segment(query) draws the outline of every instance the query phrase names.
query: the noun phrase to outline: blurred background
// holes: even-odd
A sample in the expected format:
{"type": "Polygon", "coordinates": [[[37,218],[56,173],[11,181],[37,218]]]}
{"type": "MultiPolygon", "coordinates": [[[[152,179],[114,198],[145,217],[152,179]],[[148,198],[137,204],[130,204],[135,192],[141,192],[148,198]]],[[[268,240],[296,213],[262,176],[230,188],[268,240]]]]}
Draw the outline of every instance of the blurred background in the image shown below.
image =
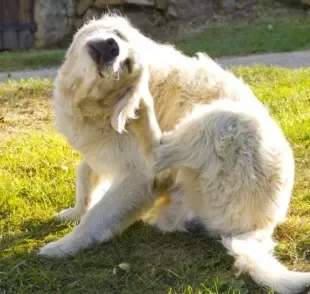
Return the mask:
{"type": "Polygon", "coordinates": [[[166,39],[177,38],[191,34],[196,34],[220,24],[245,23],[255,25],[267,24],[270,31],[276,25],[286,24],[292,26],[309,21],[310,0],[280,0],[278,2],[271,0],[143,0],[0,0],[0,50],[47,48],[64,47],[70,42],[73,34],[86,20],[96,17],[109,10],[116,10],[125,15],[146,34],[156,39],[166,39]]]}
{"type": "MultiPolygon", "coordinates": [[[[75,32],[87,20],[100,17],[102,13],[109,11],[115,11],[127,17],[145,34],[155,39],[174,44],[186,54],[191,55],[199,51],[206,52],[213,58],[232,56],[243,56],[255,53],[286,52],[305,50],[310,49],[310,0],[163,0],[0,0],[0,73],[8,73],[16,71],[58,67],[64,58],[65,50],[70,43],[75,32]]],[[[301,64],[309,65],[308,56],[291,57],[300,60],[301,64]]],[[[45,73],[44,77],[51,77],[56,74],[45,73]]],[[[0,80],[6,79],[4,76],[0,80]]]]}

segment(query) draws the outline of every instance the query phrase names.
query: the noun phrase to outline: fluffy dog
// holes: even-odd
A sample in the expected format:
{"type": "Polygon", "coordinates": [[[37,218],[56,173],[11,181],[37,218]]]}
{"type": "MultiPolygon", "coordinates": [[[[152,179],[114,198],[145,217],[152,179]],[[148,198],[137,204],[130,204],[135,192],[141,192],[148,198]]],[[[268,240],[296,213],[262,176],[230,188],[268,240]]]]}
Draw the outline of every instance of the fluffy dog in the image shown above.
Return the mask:
{"type": "Polygon", "coordinates": [[[284,293],[295,293],[303,289],[310,281],[310,274],[290,272],[270,254],[273,247],[271,235],[277,223],[285,217],[293,184],[294,164],[292,152],[284,137],[263,106],[244,83],[202,54],[195,58],[186,57],[171,46],[158,44],[144,36],[125,19],[119,16],[105,15],[101,19],[91,21],[82,27],[76,34],[56,79],[54,100],[57,130],[66,136],[71,146],[80,152],[84,158],[77,171],[75,206],[61,212],[57,217],[61,220],[77,220],[83,217],[79,225],[68,235],[41,248],[38,254],[50,257],[71,256],[97,242],[103,242],[130,226],[153,201],[161,191],[167,189],[174,182],[174,188],[170,190],[171,201],[162,206],[154,223],[163,230],[190,230],[197,228],[197,223],[213,235],[221,237],[223,243],[236,258],[236,266],[241,271],[248,271],[254,280],[284,293]],[[103,197],[94,200],[92,179],[106,184],[103,197]],[[156,172],[173,166],[173,171],[154,177],[153,166],[155,161],[156,172]],[[124,132],[127,119],[134,118],[137,108],[141,117],[128,123],[128,132],[124,132]],[[169,133],[163,137],[160,146],[161,130],[169,133]]]}

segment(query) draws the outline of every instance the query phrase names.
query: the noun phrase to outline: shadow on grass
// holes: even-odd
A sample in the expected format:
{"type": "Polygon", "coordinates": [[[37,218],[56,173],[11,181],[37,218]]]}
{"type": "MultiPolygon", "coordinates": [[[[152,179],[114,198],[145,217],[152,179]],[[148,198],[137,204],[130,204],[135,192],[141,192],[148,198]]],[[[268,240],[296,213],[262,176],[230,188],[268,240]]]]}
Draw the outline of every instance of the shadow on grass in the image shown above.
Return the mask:
{"type": "Polygon", "coordinates": [[[29,241],[33,241],[36,242],[44,240],[48,234],[54,234],[63,230],[68,227],[68,224],[57,223],[54,219],[50,219],[46,221],[39,219],[34,218],[23,222],[20,227],[20,232],[16,234],[8,236],[2,237],[0,245],[0,251],[4,251],[15,246],[25,244],[29,241]]]}
{"type": "Polygon", "coordinates": [[[202,292],[206,293],[242,293],[240,292],[226,292],[235,284],[238,289],[245,287],[242,281],[231,280],[232,274],[231,268],[233,261],[221,244],[205,236],[197,236],[180,233],[163,234],[150,226],[138,223],[126,231],[122,236],[118,236],[108,243],[97,245],[81,252],[74,258],[54,260],[39,258],[36,254],[36,249],[43,245],[43,241],[47,235],[68,229],[68,225],[61,225],[51,221],[41,223],[37,219],[23,223],[23,233],[2,240],[1,250],[4,255],[0,262],[0,289],[11,293],[168,293],[169,289],[173,289],[174,293],[184,293],[188,285],[200,287],[201,282],[213,289],[217,287],[217,281],[221,289],[216,289],[212,292],[202,292]],[[11,254],[5,254],[8,249],[11,254]]]}

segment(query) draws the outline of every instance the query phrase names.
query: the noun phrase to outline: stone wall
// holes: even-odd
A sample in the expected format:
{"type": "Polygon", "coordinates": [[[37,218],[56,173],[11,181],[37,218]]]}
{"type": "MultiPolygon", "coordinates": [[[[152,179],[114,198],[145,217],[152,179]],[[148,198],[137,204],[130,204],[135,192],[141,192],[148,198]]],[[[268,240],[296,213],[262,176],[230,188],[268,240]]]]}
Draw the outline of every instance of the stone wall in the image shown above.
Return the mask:
{"type": "MultiPolygon", "coordinates": [[[[127,16],[143,33],[156,39],[165,39],[199,31],[204,28],[208,27],[210,21],[219,10],[229,15],[236,13],[240,15],[240,9],[237,7],[245,7],[244,10],[250,10],[258,0],[35,0],[34,17],[37,26],[37,30],[35,34],[35,47],[40,48],[48,47],[65,46],[70,42],[75,31],[88,19],[97,18],[103,13],[109,10],[117,10],[122,14],[127,16]]],[[[310,1],[310,0],[298,0],[301,1],[310,1]]]]}
{"type": "Polygon", "coordinates": [[[35,0],[34,13],[34,20],[37,25],[37,30],[35,34],[35,47],[39,48],[58,45],[59,43],[64,41],[67,38],[73,34],[76,18],[76,0],[35,0]]]}
{"type": "Polygon", "coordinates": [[[35,36],[35,46],[38,48],[64,46],[70,42],[74,33],[86,20],[99,17],[104,12],[110,10],[118,10],[127,17],[146,34],[155,38],[177,36],[182,29],[188,25],[195,26],[195,22],[202,22],[212,15],[216,6],[215,4],[217,0],[35,0],[34,18],[37,25],[37,30],[35,36]]]}
{"type": "Polygon", "coordinates": [[[300,0],[301,2],[301,4],[308,6],[310,6],[310,0],[300,0]]]}
{"type": "Polygon", "coordinates": [[[73,34],[83,23],[89,19],[99,17],[104,11],[116,9],[123,13],[137,25],[145,28],[147,33],[153,27],[157,25],[159,21],[176,18],[178,17],[178,11],[176,7],[177,0],[35,0],[34,17],[37,26],[37,30],[35,36],[35,46],[38,48],[63,45],[69,42],[73,34]]]}

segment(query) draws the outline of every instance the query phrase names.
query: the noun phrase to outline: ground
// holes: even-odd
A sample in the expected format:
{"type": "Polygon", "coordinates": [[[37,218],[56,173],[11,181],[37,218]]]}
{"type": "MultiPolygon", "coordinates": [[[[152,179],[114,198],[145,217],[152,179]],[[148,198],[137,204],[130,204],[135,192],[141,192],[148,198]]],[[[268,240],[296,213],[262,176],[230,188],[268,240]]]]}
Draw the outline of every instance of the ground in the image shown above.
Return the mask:
{"type": "MultiPolygon", "coordinates": [[[[53,214],[74,204],[74,173],[80,157],[54,129],[53,114],[51,103],[53,81],[49,79],[31,79],[1,83],[0,74],[0,293],[62,293],[155,294],[237,294],[274,293],[270,290],[256,286],[245,275],[235,279],[232,267],[233,260],[218,242],[203,236],[195,236],[178,233],[164,234],[145,224],[138,223],[108,243],[99,245],[78,254],[76,258],[64,260],[48,260],[37,257],[36,252],[39,247],[71,231],[75,224],[59,224],[54,221],[53,214]]],[[[292,69],[265,66],[231,67],[233,72],[244,79],[268,108],[283,130],[293,148],[296,162],[296,181],[287,221],[276,229],[274,239],[280,243],[275,252],[280,260],[293,270],[310,271],[310,241],[309,237],[310,221],[309,217],[310,205],[310,68],[292,69]]],[[[254,52],[299,50],[310,48],[309,33],[305,33],[310,24],[309,18],[292,13],[272,18],[266,12],[256,29],[255,24],[226,26],[220,26],[211,31],[178,40],[174,43],[189,54],[198,51],[206,51],[213,56],[244,54],[254,52]],[[272,30],[267,29],[272,22],[272,30]],[[263,46],[268,41],[271,46],[263,46]]],[[[64,54],[64,50],[49,50],[38,52],[28,52],[22,55],[18,52],[0,54],[0,71],[4,72],[2,80],[7,79],[7,71],[58,65],[64,54]]],[[[309,51],[291,53],[219,58],[220,63],[226,65],[251,64],[255,62],[295,67],[309,66],[309,51]]],[[[14,78],[26,73],[12,73],[14,78]]],[[[38,73],[41,78],[46,74],[45,70],[38,73]]],[[[53,78],[56,70],[48,71],[53,78]]],[[[35,74],[28,70],[28,77],[35,74]]]]}
{"type": "MultiPolygon", "coordinates": [[[[256,54],[244,56],[232,56],[220,57],[216,59],[219,64],[226,68],[226,67],[242,65],[245,66],[252,66],[256,64],[267,65],[271,65],[281,67],[295,68],[310,67],[310,50],[305,51],[300,51],[280,53],[272,53],[256,54]]],[[[48,68],[32,70],[14,71],[9,74],[0,72],[0,82],[9,81],[7,80],[14,79],[18,80],[28,78],[54,78],[57,73],[57,67],[48,68]]]]}
{"type": "MultiPolygon", "coordinates": [[[[57,224],[52,217],[54,213],[72,205],[74,201],[74,173],[79,157],[55,131],[53,125],[50,98],[52,94],[52,80],[29,80],[0,84],[0,208],[0,292],[7,293],[176,293],[192,294],[205,293],[211,294],[272,293],[272,291],[257,287],[245,276],[235,280],[232,268],[233,261],[219,243],[206,237],[174,233],[164,234],[140,222],[109,243],[96,246],[79,254],[76,258],[58,261],[42,259],[36,256],[36,250],[45,243],[57,239],[72,230],[74,224],[57,224]]],[[[310,189],[308,183],[310,176],[310,69],[295,70],[272,67],[257,66],[232,68],[233,72],[245,79],[282,127],[294,150],[296,161],[296,180],[292,203],[290,208],[288,221],[276,229],[275,238],[280,243],[276,251],[280,259],[292,269],[310,270],[309,258],[310,200],[310,189]]]]}

